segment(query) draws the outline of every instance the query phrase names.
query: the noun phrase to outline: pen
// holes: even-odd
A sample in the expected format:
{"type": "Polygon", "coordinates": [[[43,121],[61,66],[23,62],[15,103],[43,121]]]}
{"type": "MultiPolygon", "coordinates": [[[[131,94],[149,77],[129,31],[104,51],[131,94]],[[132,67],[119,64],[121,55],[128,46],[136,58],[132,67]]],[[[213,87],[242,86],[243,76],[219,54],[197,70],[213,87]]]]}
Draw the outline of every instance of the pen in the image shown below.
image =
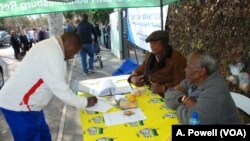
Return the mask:
{"type": "Polygon", "coordinates": [[[98,100],[102,101],[106,101],[106,98],[100,97],[96,97],[98,100]]]}
{"type": "Polygon", "coordinates": [[[111,96],[112,96],[112,92],[110,87],[109,91],[111,96]]]}

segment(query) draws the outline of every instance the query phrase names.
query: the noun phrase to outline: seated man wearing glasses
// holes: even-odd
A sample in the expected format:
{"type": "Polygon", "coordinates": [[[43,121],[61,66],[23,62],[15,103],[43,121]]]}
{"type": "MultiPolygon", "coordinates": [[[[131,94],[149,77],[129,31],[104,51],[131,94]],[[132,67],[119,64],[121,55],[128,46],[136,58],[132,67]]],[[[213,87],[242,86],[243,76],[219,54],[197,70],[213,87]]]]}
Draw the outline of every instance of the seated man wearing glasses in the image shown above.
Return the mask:
{"type": "Polygon", "coordinates": [[[236,106],[231,96],[227,85],[223,77],[216,72],[216,62],[214,58],[206,52],[200,51],[195,51],[188,56],[187,62],[187,66],[185,70],[186,75],[186,79],[174,88],[169,89],[165,94],[165,100],[167,107],[172,109],[177,110],[177,114],[179,121],[183,124],[188,124],[188,120],[193,112],[198,112],[200,121],[200,124],[240,124],[239,116],[237,110],[236,106]]]}

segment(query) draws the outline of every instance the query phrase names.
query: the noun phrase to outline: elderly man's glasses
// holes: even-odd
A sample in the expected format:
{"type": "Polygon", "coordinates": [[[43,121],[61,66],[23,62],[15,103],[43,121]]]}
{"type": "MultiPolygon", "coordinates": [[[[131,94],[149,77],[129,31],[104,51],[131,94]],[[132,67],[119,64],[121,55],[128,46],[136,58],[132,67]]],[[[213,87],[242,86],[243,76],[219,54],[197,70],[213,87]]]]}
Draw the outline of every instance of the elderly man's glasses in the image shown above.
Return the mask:
{"type": "Polygon", "coordinates": [[[200,70],[202,67],[198,65],[187,65],[187,67],[186,68],[190,70],[200,70]]]}

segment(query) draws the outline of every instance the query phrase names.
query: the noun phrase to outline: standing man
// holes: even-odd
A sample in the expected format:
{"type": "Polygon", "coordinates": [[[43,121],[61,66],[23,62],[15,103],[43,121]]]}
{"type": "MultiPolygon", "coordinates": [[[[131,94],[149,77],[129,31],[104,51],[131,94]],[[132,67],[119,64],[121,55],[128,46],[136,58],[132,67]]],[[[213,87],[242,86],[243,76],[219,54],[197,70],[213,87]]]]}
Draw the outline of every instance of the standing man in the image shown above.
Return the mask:
{"type": "Polygon", "coordinates": [[[38,40],[41,41],[45,39],[46,39],[46,31],[45,27],[40,27],[38,34],[38,40]]]}
{"type": "Polygon", "coordinates": [[[11,43],[14,51],[14,55],[15,59],[19,60],[20,58],[19,57],[20,51],[20,47],[21,45],[19,37],[17,36],[15,31],[11,31],[11,43]]]}
{"type": "Polygon", "coordinates": [[[74,26],[72,21],[70,20],[72,19],[68,19],[67,22],[66,32],[74,32],[74,26]]]}
{"type": "Polygon", "coordinates": [[[33,36],[33,31],[28,28],[25,28],[24,31],[26,36],[28,40],[28,51],[32,46],[33,41],[33,37],[32,34],[33,36]]]}
{"type": "Polygon", "coordinates": [[[33,28],[33,32],[34,30],[33,35],[33,39],[34,43],[38,43],[39,39],[38,41],[39,37],[38,39],[38,29],[37,28],[33,28]]]}
{"type": "Polygon", "coordinates": [[[106,39],[105,46],[107,49],[111,49],[111,38],[110,34],[111,28],[109,23],[107,23],[105,29],[105,33],[106,31],[105,35],[106,39]]]}
{"type": "Polygon", "coordinates": [[[100,40],[101,34],[101,30],[100,30],[98,21],[95,21],[95,30],[98,37],[98,43],[99,45],[101,38],[100,40]]]}
{"type": "Polygon", "coordinates": [[[26,35],[24,30],[21,30],[20,38],[20,42],[23,54],[24,56],[29,49],[29,44],[27,36],[26,37],[27,33],[26,35]]]}
{"type": "Polygon", "coordinates": [[[72,92],[65,79],[66,73],[66,60],[73,58],[75,54],[79,52],[82,44],[78,35],[73,32],[69,33],[67,32],[60,36],[54,36],[49,39],[43,41],[36,44],[35,47],[31,48],[29,52],[23,60],[13,76],[9,79],[0,92],[0,108],[10,128],[15,141],[51,141],[51,136],[48,125],[46,123],[43,111],[44,107],[48,104],[52,97],[54,95],[67,104],[80,109],[94,105],[97,101],[96,97],[84,98],[86,97],[79,97],[72,92]]]}
{"type": "Polygon", "coordinates": [[[88,15],[84,14],[83,13],[82,20],[79,24],[77,28],[77,32],[79,35],[81,39],[82,43],[82,45],[80,53],[82,63],[83,71],[83,75],[87,75],[88,72],[94,73],[94,49],[93,40],[92,36],[94,36],[94,43],[97,43],[97,34],[96,34],[94,26],[90,23],[88,21],[88,15]],[[87,66],[87,53],[89,57],[89,63],[87,66]]]}

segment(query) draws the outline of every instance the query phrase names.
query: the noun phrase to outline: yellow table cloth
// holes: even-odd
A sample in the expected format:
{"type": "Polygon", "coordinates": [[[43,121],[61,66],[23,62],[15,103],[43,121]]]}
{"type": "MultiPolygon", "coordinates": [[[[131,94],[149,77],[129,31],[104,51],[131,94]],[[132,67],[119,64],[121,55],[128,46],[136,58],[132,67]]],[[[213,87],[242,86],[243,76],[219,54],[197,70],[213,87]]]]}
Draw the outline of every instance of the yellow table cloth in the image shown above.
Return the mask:
{"type": "MultiPolygon", "coordinates": [[[[103,117],[103,113],[99,112],[87,111],[81,110],[81,119],[83,134],[84,141],[145,141],[143,140],[152,141],[164,141],[168,140],[171,135],[171,128],[173,124],[178,124],[178,120],[176,114],[176,112],[167,108],[164,103],[164,99],[159,96],[160,95],[152,94],[148,89],[145,93],[138,97],[136,97],[138,105],[146,117],[146,119],[141,121],[133,122],[129,123],[110,126],[105,126],[105,122],[103,117]]],[[[122,110],[116,107],[114,107],[108,111],[108,113],[117,111],[122,110]]]]}

